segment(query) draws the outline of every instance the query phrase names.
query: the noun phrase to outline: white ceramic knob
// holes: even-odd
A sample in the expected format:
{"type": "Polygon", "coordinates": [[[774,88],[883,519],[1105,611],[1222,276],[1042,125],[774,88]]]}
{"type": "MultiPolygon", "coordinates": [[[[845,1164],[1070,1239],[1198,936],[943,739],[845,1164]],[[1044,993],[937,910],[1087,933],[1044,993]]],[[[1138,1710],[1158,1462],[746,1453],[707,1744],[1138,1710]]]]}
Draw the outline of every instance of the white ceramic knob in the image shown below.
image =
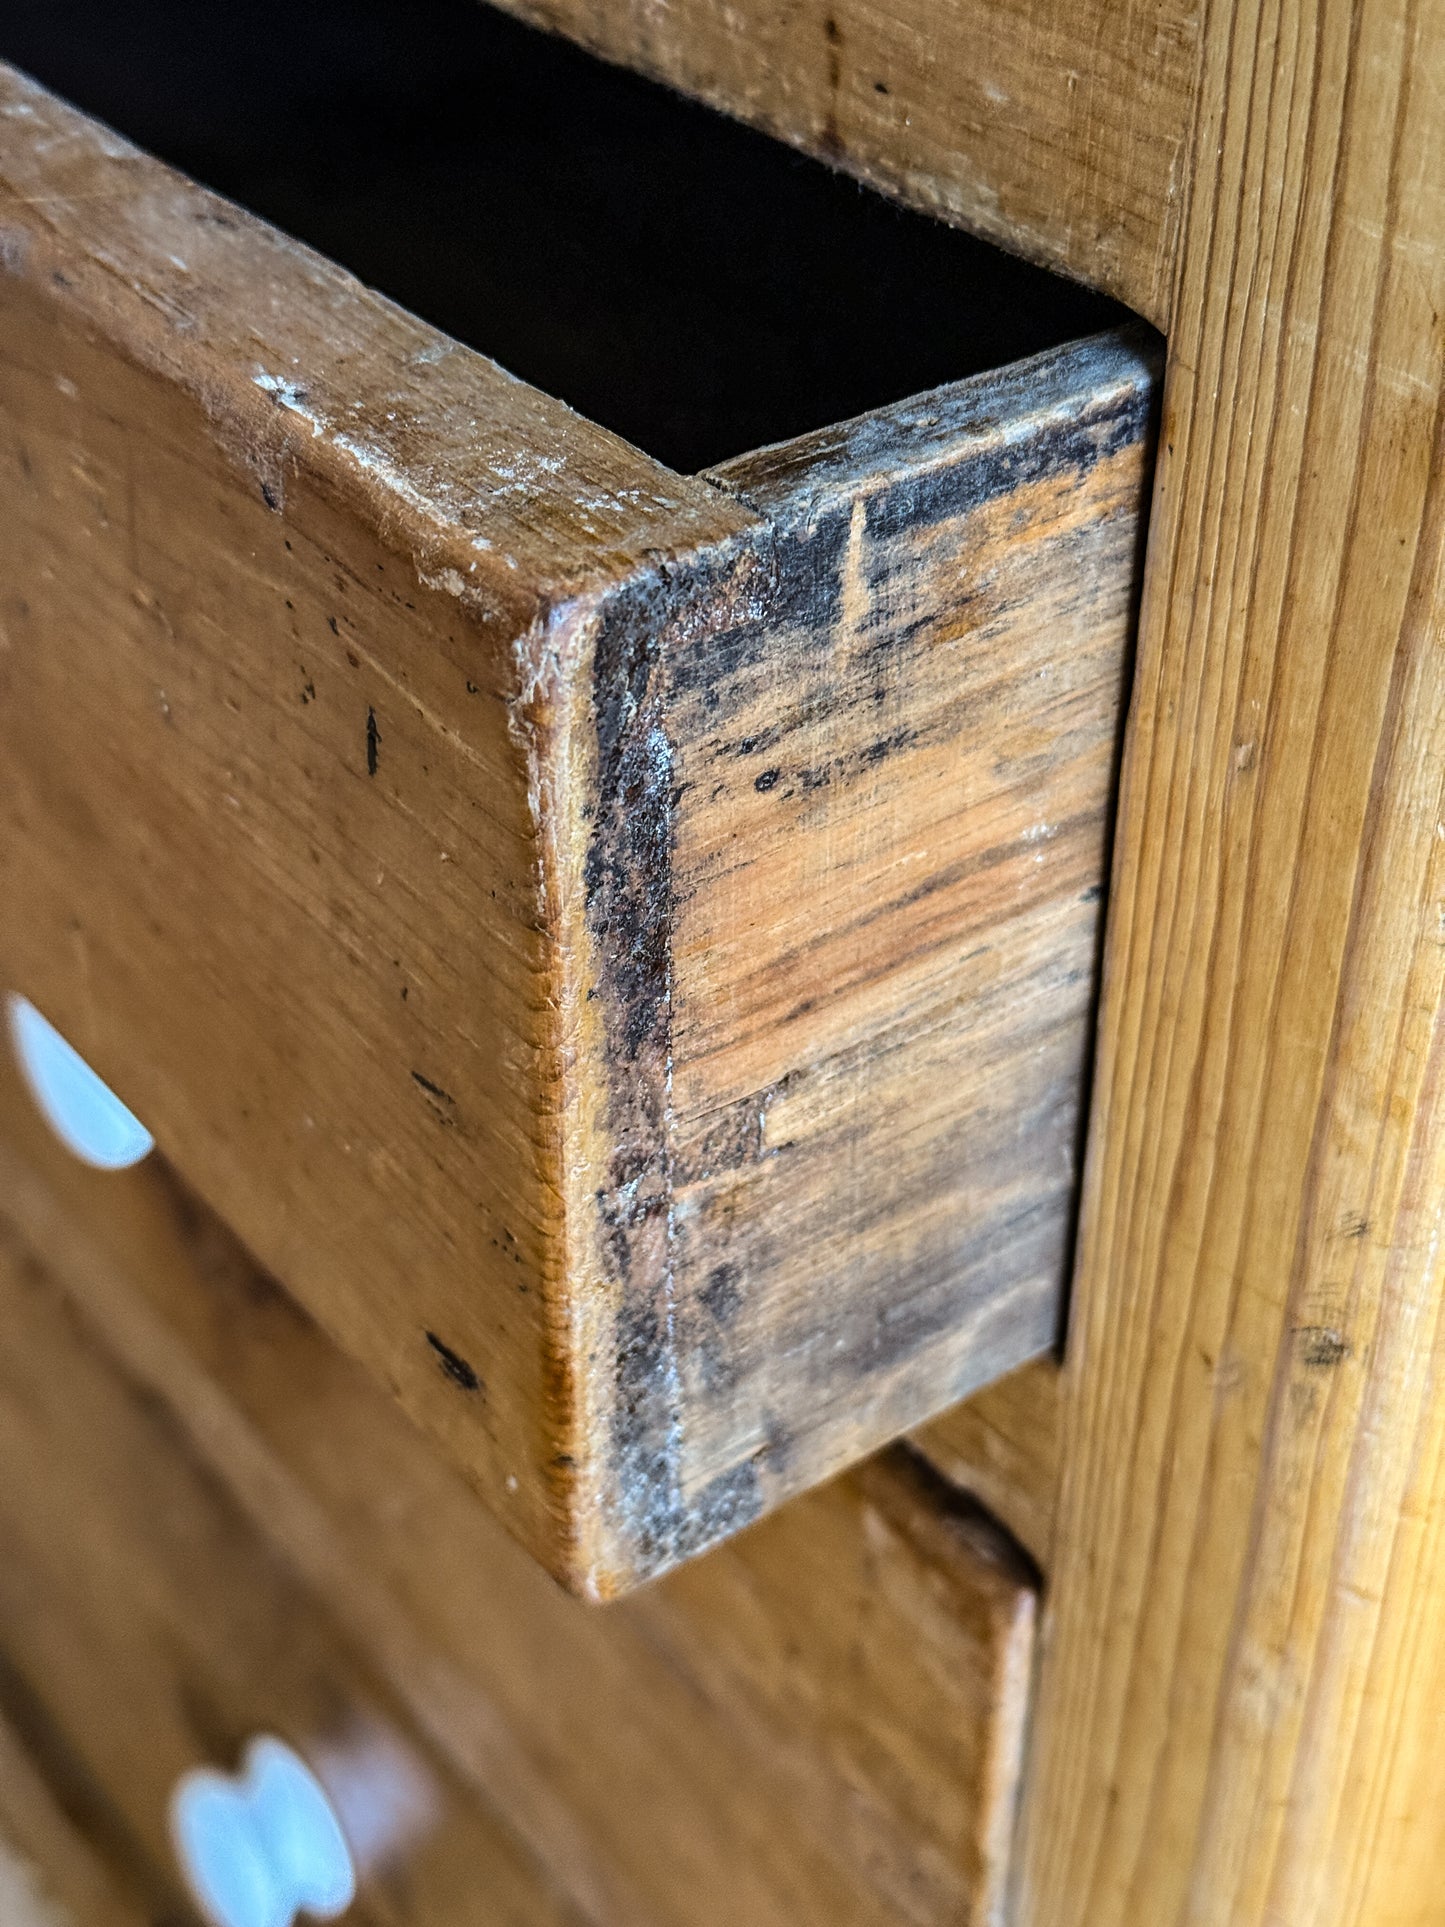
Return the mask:
{"type": "Polygon", "coordinates": [[[261,1736],[248,1745],[240,1773],[232,1777],[208,1768],[191,1770],[178,1782],[171,1801],[171,1830],[177,1856],[194,1899],[212,1927],[291,1927],[300,1912],[325,1921],[342,1914],[356,1895],[353,1858],[332,1805],[318,1779],[293,1750],[274,1737],[261,1736]]]}
{"type": "Polygon", "coordinates": [[[24,998],[11,993],[6,1000],[8,1023],[15,1055],[39,1109],[62,1142],[83,1162],[100,1169],[117,1170],[140,1162],[154,1147],[150,1134],[42,1014],[24,998]]]}

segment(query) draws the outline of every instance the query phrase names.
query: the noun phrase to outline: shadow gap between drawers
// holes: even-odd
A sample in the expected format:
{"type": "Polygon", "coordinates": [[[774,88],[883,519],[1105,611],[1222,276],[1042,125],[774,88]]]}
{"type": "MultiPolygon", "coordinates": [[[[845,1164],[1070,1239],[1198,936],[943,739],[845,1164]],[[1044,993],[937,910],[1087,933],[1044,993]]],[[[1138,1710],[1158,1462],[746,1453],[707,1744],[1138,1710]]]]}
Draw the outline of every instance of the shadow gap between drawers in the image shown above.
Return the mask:
{"type": "Polygon", "coordinates": [[[300,0],[280,13],[256,0],[199,10],[181,0],[139,0],[121,10],[100,0],[9,0],[0,23],[0,54],[124,135],[350,268],[364,281],[672,466],[690,472],[1107,327],[1125,317],[1117,304],[884,198],[769,138],[469,0],[300,0]]]}

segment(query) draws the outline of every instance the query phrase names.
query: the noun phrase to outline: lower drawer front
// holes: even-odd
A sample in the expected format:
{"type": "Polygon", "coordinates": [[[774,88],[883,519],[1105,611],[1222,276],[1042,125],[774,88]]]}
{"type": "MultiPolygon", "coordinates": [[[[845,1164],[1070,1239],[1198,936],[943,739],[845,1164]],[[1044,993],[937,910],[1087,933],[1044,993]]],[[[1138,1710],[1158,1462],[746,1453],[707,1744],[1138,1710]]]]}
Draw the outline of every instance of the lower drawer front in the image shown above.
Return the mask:
{"type": "Polygon", "coordinates": [[[579,1918],[485,1806],[417,1743],[396,1701],[195,1452],[167,1406],[112,1357],[49,1267],[7,1223],[0,1222],[0,1297],[7,1340],[0,1369],[0,1704],[57,1791],[114,1850],[158,1908],[174,1909],[183,1899],[168,1840],[169,1794],[182,1773],[207,1760],[231,1767],[249,1735],[272,1732],[309,1755],[336,1804],[365,1879],[357,1920],[560,1927],[579,1918]]]}
{"type": "Polygon", "coordinates": [[[425,1923],[587,1921],[756,1927],[997,1920],[1026,1702],[1036,1595],[1022,1559],[995,1526],[909,1454],[886,1454],[619,1606],[581,1606],[541,1573],[410,1427],[157,1161],[113,1177],[81,1169],[50,1143],[7,1075],[0,1085],[0,1295],[9,1343],[0,1373],[0,1702],[87,1826],[117,1836],[159,1893],[174,1885],[164,1815],[175,1777],[205,1761],[231,1770],[251,1733],[277,1732],[349,1799],[369,1802],[358,1918],[425,1923]]]}
{"type": "Polygon", "coordinates": [[[88,1832],[83,1819],[71,1815],[17,1730],[0,1715],[0,1917],[8,1927],[157,1927],[155,1911],[127,1865],[117,1859],[112,1845],[88,1832]]]}

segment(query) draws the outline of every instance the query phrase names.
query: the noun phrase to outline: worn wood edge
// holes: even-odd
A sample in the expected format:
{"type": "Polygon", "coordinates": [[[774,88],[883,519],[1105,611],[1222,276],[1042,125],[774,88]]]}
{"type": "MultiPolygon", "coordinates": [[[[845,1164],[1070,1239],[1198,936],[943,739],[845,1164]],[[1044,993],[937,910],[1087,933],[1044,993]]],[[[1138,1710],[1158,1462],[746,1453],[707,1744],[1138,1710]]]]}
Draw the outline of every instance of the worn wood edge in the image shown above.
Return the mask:
{"type": "MultiPolygon", "coordinates": [[[[568,1202],[570,1269],[558,1281],[559,1393],[570,1440],[557,1468],[568,1495],[566,1583],[595,1602],[613,1598],[702,1549],[700,1527],[687,1521],[663,1441],[677,1421],[658,1404],[676,1373],[667,1326],[668,1258],[664,1247],[669,1161],[666,1110],[670,1063],[665,1013],[670,995],[672,751],[656,668],[671,641],[711,633],[748,611],[757,615],[774,583],[766,556],[767,524],[754,520],[739,536],[684,557],[657,557],[618,588],[576,612],[582,674],[569,678],[549,766],[561,777],[543,812],[565,983],[558,1005],[574,1017],[562,1064],[574,1113],[558,1183],[568,1202]]],[[[742,1522],[714,1520],[716,1538],[742,1522]]]]}
{"type": "Polygon", "coordinates": [[[500,623],[510,635],[544,622],[555,607],[624,580],[643,555],[730,534],[744,519],[704,483],[680,475],[372,291],[334,263],[134,147],[14,70],[0,64],[0,272],[48,283],[50,297],[131,357],[200,399],[219,439],[283,511],[287,471],[304,469],[415,563],[420,580],[457,598],[478,629],[500,623]]]}
{"type": "Polygon", "coordinates": [[[768,579],[758,564],[758,522],[750,517],[740,534],[687,550],[652,554],[609,592],[576,598],[553,613],[517,713],[530,741],[530,801],[540,853],[540,911],[552,941],[552,1036],[540,1087],[560,1093],[545,1126],[546,1182],[558,1200],[557,1234],[550,1242],[542,1277],[549,1412],[558,1446],[547,1467],[556,1537],[546,1563],[567,1587],[596,1602],[612,1598],[677,1562],[654,1558],[647,1522],[676,1500],[654,1482],[665,1468],[632,1464],[614,1448],[635,1426],[653,1348],[645,1313],[640,1326],[628,1232],[654,1205],[640,1186],[650,1157],[644,1143],[658,1119],[640,1117],[655,1084],[658,942],[669,909],[670,849],[658,813],[671,781],[663,724],[647,686],[662,634],[700,633],[735,619],[740,606],[755,607],[768,579]]]}
{"type": "MultiPolygon", "coordinates": [[[[597,1049],[610,1081],[593,1173],[611,1163],[612,1174],[594,1193],[602,1212],[603,1270],[612,1272],[614,1297],[590,1299],[575,1354],[602,1361],[591,1384],[617,1388],[584,1400],[577,1409],[612,1418],[613,1455],[596,1455],[592,1503],[579,1506],[582,1519],[601,1523],[578,1562],[588,1596],[611,1597],[671,1569],[761,1515],[748,1459],[728,1467],[685,1505],[671,1496],[678,1415],[671,1330],[670,1223],[675,1176],[670,1122],[672,954],[673,767],[666,685],[667,662],[733,623],[764,612],[781,589],[788,536],[838,507],[866,510],[897,483],[912,502],[941,487],[956,506],[983,504],[1039,469],[1088,468],[1118,446],[1152,443],[1160,356],[1152,330],[1132,327],[1091,338],[708,471],[710,479],[737,493],[765,519],[730,546],[711,549],[689,583],[675,570],[625,584],[606,604],[593,638],[596,775],[575,788],[604,798],[581,865],[610,886],[588,894],[587,933],[594,945],[602,1027],[597,1049]],[[608,810],[605,799],[625,797],[628,805],[608,810]]],[[[1041,1282],[1027,1329],[971,1382],[980,1386],[1055,1341],[1055,1293],[1041,1282]]],[[[854,1456],[878,1449],[916,1418],[897,1426],[873,1424],[854,1456]]],[[[941,1405],[966,1389],[957,1376],[941,1405]]]]}
{"type": "Polygon", "coordinates": [[[820,509],[825,501],[877,490],[995,447],[1005,451],[1053,429],[1066,434],[1091,424],[1131,394],[1156,395],[1163,373],[1163,344],[1153,330],[1141,324],[1127,324],[934,389],[868,413],[732,459],[703,472],[707,478],[767,516],[820,509]]]}

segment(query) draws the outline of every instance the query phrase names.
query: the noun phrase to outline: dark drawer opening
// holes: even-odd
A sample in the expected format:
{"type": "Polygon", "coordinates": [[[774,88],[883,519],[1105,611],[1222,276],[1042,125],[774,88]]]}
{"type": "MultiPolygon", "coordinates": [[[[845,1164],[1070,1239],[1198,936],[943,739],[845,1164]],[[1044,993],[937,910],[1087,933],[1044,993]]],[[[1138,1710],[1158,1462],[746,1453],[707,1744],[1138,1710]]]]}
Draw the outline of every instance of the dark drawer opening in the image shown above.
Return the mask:
{"type": "Polygon", "coordinates": [[[935,220],[900,208],[817,161],[472,0],[231,0],[200,9],[187,0],[9,0],[0,25],[0,54],[121,133],[346,266],[367,283],[676,468],[688,472],[1116,324],[1118,305],[935,220]]]}

